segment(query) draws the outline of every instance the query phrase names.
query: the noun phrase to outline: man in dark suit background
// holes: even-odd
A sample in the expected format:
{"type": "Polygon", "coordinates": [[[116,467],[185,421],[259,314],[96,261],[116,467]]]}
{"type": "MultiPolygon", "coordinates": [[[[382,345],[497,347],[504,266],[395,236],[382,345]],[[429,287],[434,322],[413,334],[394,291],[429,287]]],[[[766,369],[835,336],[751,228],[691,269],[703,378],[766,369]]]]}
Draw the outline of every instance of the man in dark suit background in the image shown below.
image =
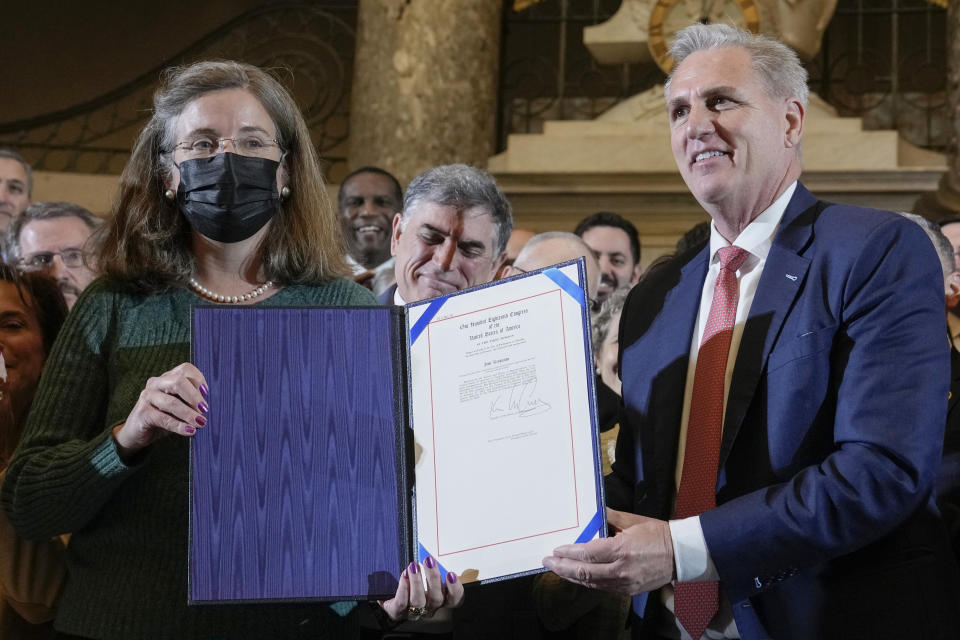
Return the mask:
{"type": "Polygon", "coordinates": [[[723,25],[694,25],[678,33],[670,52],[677,62],[666,88],[673,154],[687,186],[712,219],[710,241],[678,257],[634,288],[622,314],[620,334],[624,413],[613,476],[608,486],[609,521],[620,532],[612,538],[558,548],[543,564],[561,576],[588,586],[634,594],[635,638],[957,638],[955,569],[934,501],[933,486],[940,459],[949,380],[940,267],[929,242],[915,225],[894,214],[820,202],[798,182],[802,167],[800,149],[807,99],[806,75],[795,54],[780,43],[723,25]]]}
{"type": "Polygon", "coordinates": [[[611,294],[619,288],[636,284],[642,272],[640,260],[640,241],[637,229],[630,221],[615,213],[602,211],[586,217],[578,223],[573,233],[581,238],[592,250],[599,264],[601,275],[600,284],[596,298],[599,303],[603,303],[611,294]]]}
{"type": "Polygon", "coordinates": [[[346,261],[353,271],[353,278],[379,295],[393,283],[393,259],[390,252],[391,224],[395,214],[401,210],[403,197],[401,186],[395,177],[387,171],[378,167],[368,166],[354,170],[341,181],[337,196],[338,212],[347,248],[346,261]]]}
{"type": "MultiPolygon", "coordinates": [[[[403,199],[402,212],[394,215],[390,248],[395,261],[396,283],[378,296],[379,303],[401,305],[455,292],[473,286],[492,281],[505,260],[507,243],[513,228],[512,208],[492,176],[484,170],[462,164],[432,167],[411,180],[403,199]]],[[[466,639],[504,636],[516,631],[518,637],[537,629],[530,589],[532,577],[486,585],[471,585],[463,607],[452,613],[449,609],[414,623],[406,623],[397,629],[398,637],[440,639],[453,637],[466,639]]]]}
{"type": "Polygon", "coordinates": [[[951,362],[950,386],[942,460],[936,483],[937,504],[948,530],[948,534],[955,558],[960,558],[960,405],[960,353],[950,328],[952,316],[960,302],[960,273],[957,269],[954,247],[939,224],[933,222],[917,214],[902,212],[899,214],[917,223],[924,231],[936,250],[942,268],[948,324],[948,339],[951,362]]]}
{"type": "Polygon", "coordinates": [[[513,226],[511,206],[491,175],[484,170],[462,164],[453,164],[431,168],[414,178],[404,195],[402,212],[394,215],[390,247],[395,263],[396,284],[379,296],[381,304],[403,304],[450,293],[472,286],[492,281],[505,258],[505,251],[513,226]]]}

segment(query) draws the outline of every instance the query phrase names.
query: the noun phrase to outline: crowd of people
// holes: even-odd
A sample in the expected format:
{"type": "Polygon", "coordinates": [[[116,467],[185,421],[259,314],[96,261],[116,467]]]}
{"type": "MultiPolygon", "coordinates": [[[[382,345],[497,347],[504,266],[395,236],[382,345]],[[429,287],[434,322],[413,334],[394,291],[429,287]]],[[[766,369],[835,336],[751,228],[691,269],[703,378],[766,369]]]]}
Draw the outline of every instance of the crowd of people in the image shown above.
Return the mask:
{"type": "Polygon", "coordinates": [[[121,179],[121,190],[104,220],[74,203],[32,201],[32,169],[14,150],[0,150],[0,226],[4,229],[0,287],[0,467],[3,475],[0,521],[0,638],[473,638],[529,636],[547,638],[958,638],[960,492],[960,219],[934,224],[924,218],[823,202],[803,187],[801,145],[808,94],[805,71],[792,51],[778,42],[724,26],[695,25],[680,32],[670,51],[677,63],[666,85],[668,123],[675,161],[690,191],[711,219],[680,238],[675,251],[642,268],[640,235],[632,222],[614,212],[596,212],[570,230],[515,230],[510,202],[488,172],[460,163],[427,168],[404,188],[388,169],[362,166],[342,179],[335,205],[328,202],[319,162],[303,117],[287,90],[271,75],[241,62],[202,62],[166,71],[121,179]],[[404,305],[580,258],[584,260],[593,329],[598,427],[611,536],[559,548],[543,561],[548,573],[468,589],[432,557],[401,568],[394,598],[366,604],[187,605],[188,441],[208,424],[210,388],[190,359],[190,313],[197,304],[288,306],[404,305]]]}

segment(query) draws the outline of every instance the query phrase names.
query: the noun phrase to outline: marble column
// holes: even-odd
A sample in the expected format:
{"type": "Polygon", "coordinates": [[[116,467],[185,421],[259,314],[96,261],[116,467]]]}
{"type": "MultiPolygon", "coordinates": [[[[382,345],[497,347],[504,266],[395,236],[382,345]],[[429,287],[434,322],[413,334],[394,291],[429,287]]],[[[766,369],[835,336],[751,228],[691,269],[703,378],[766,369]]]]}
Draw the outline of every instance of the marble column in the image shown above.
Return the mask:
{"type": "Polygon", "coordinates": [[[498,0],[360,0],[350,118],[349,169],[370,165],[379,166],[395,174],[402,184],[433,165],[461,162],[483,167],[494,150],[502,3],[498,0]]]}
{"type": "Polygon", "coordinates": [[[960,6],[956,0],[952,0],[948,5],[947,14],[947,53],[948,75],[947,79],[948,107],[951,115],[952,131],[949,153],[949,161],[948,170],[940,181],[935,198],[935,202],[939,215],[960,213],[960,147],[960,96],[960,6]]]}

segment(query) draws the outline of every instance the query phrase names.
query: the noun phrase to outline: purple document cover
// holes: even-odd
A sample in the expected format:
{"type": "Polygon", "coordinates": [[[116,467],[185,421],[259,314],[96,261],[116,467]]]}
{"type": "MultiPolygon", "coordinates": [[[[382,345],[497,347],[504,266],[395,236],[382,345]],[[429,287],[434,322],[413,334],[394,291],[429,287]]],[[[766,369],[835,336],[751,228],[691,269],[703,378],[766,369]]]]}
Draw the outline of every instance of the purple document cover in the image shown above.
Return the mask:
{"type": "Polygon", "coordinates": [[[193,319],[193,362],[204,374],[209,386],[209,423],[191,439],[189,597],[191,603],[258,601],[376,599],[392,598],[400,572],[412,559],[411,528],[404,428],[404,374],[402,316],[391,307],[357,308],[196,307],[193,319]]]}

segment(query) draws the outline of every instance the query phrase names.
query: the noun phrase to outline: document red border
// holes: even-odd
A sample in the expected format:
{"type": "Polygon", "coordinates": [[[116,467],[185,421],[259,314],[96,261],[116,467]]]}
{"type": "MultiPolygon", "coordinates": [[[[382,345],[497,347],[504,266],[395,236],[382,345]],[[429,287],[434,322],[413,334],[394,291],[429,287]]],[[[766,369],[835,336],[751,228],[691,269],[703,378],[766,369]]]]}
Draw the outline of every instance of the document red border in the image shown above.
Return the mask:
{"type": "Polygon", "coordinates": [[[436,552],[437,557],[444,557],[475,550],[487,548],[579,528],[580,524],[579,504],[576,468],[575,445],[573,434],[572,411],[570,396],[569,365],[566,343],[566,335],[564,318],[564,292],[558,288],[537,294],[516,299],[465,313],[447,317],[430,322],[426,328],[428,355],[428,366],[430,386],[431,420],[431,433],[433,453],[434,493],[436,552]],[[452,551],[442,551],[440,538],[439,495],[437,477],[437,460],[436,429],[434,413],[434,405],[431,330],[432,325],[482,312],[550,294],[559,295],[561,329],[563,333],[564,361],[564,372],[566,383],[566,396],[568,408],[568,424],[570,437],[571,459],[576,523],[568,527],[539,532],[528,535],[452,551]]]}

